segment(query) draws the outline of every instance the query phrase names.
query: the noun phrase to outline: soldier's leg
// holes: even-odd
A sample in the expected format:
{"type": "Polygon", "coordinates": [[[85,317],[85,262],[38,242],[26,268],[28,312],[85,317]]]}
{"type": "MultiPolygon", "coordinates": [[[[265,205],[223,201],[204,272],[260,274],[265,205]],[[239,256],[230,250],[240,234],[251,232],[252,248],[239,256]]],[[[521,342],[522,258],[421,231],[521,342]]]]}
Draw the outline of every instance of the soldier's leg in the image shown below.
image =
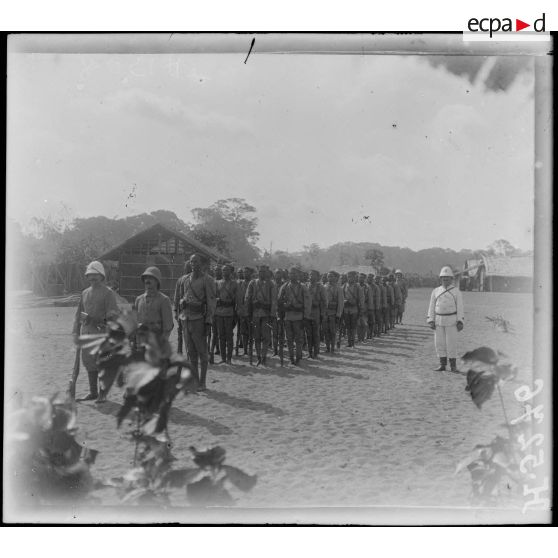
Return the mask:
{"type": "Polygon", "coordinates": [[[188,348],[188,357],[190,361],[191,369],[192,373],[196,380],[199,385],[200,378],[199,376],[198,361],[199,357],[195,341],[193,335],[192,325],[193,321],[186,320],[183,325],[183,329],[185,341],[185,344],[188,348]]]}
{"type": "Polygon", "coordinates": [[[200,363],[200,388],[204,391],[206,388],[206,379],[208,364],[208,352],[207,339],[205,333],[205,324],[203,319],[199,319],[191,322],[192,324],[192,336],[199,359],[200,363]]]}
{"type": "Polygon", "coordinates": [[[262,364],[266,364],[267,354],[268,349],[271,345],[272,339],[272,331],[270,322],[270,318],[262,318],[261,321],[262,340],[261,359],[262,364]]]}
{"type": "Polygon", "coordinates": [[[84,398],[80,399],[84,401],[94,400],[99,397],[98,386],[98,369],[95,357],[88,352],[87,348],[81,351],[83,365],[87,372],[88,376],[89,392],[84,398]]]}
{"type": "Polygon", "coordinates": [[[304,329],[302,320],[298,320],[293,323],[293,331],[295,340],[296,350],[296,355],[295,360],[297,363],[301,360],[304,341],[304,329]]]}
{"type": "Polygon", "coordinates": [[[211,343],[210,348],[211,346],[211,352],[215,354],[220,354],[219,341],[218,329],[217,324],[217,317],[214,317],[212,327],[212,336],[211,343]]]}
{"type": "Polygon", "coordinates": [[[233,350],[233,339],[234,319],[231,315],[224,318],[224,322],[226,353],[226,362],[231,363],[233,350]]]}
{"type": "Polygon", "coordinates": [[[279,333],[279,326],[278,321],[276,318],[272,318],[273,332],[273,352],[274,356],[279,354],[278,353],[279,333]]]}
{"type": "Polygon", "coordinates": [[[288,351],[290,360],[294,365],[294,330],[293,326],[294,322],[290,320],[284,320],[288,351]]]}
{"type": "Polygon", "coordinates": [[[248,317],[240,317],[240,332],[242,340],[243,354],[246,355],[248,354],[249,336],[249,321],[248,317]]]}
{"type": "Polygon", "coordinates": [[[313,339],[314,343],[313,350],[314,354],[314,358],[317,358],[320,352],[320,322],[319,318],[312,321],[313,339]]]}
{"type": "Polygon", "coordinates": [[[224,317],[220,316],[215,316],[215,323],[217,336],[217,346],[220,350],[216,352],[221,355],[221,363],[224,363],[226,359],[226,347],[225,324],[224,317]]]}
{"type": "Polygon", "coordinates": [[[254,339],[257,358],[259,363],[261,358],[262,338],[262,327],[263,323],[262,318],[256,317],[258,318],[254,318],[254,339]]]}
{"type": "Polygon", "coordinates": [[[313,342],[312,321],[309,319],[304,319],[302,323],[303,333],[306,337],[308,341],[308,349],[309,357],[312,358],[313,356],[313,342]]]}

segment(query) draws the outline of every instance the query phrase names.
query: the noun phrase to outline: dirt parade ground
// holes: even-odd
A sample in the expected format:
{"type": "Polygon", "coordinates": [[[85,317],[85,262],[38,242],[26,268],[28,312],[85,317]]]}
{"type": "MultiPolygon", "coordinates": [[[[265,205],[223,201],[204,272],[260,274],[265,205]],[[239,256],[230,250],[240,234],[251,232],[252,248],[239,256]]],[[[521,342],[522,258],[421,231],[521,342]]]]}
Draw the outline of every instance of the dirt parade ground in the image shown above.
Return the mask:
{"type": "MultiPolygon", "coordinates": [[[[465,390],[465,374],[432,371],[437,365],[432,333],[425,321],[430,289],[410,289],[403,324],[385,336],[347,349],[343,344],[340,355],[320,355],[319,360],[303,359],[300,366],[280,365],[278,357],[269,358],[267,366],[249,366],[248,357],[233,358],[233,365],[210,365],[207,393],[177,397],[170,416],[169,429],[174,455],[186,466],[190,463],[188,446],[201,448],[219,444],[227,450],[227,462],[259,477],[256,487],[250,493],[235,493],[238,508],[302,508],[333,507],[470,509],[471,480],[467,469],[455,475],[456,464],[478,444],[488,442],[503,429],[504,416],[496,396],[478,410],[465,390]]],[[[74,349],[70,333],[75,307],[34,307],[21,301],[28,297],[8,297],[6,329],[6,407],[9,411],[16,400],[66,391],[74,360],[74,349]]],[[[464,331],[459,334],[459,354],[483,345],[502,351],[520,368],[519,376],[502,388],[509,419],[522,413],[512,391],[531,380],[532,340],[532,296],[527,294],[463,292],[466,322],[464,331]],[[498,330],[486,317],[502,317],[512,325],[511,333],[498,330]]],[[[115,416],[122,403],[122,390],[114,386],[105,404],[89,402],[78,404],[79,441],[100,452],[92,470],[96,477],[105,478],[123,474],[132,464],[134,447],[126,435],[128,421],[117,431],[115,416]]],[[[87,393],[87,376],[82,370],[77,387],[77,395],[87,393]]],[[[108,490],[99,491],[99,497],[107,504],[116,503],[108,490]]],[[[517,504],[510,498],[509,509],[516,509],[517,504]]],[[[171,338],[176,342],[176,329],[171,338]]]]}

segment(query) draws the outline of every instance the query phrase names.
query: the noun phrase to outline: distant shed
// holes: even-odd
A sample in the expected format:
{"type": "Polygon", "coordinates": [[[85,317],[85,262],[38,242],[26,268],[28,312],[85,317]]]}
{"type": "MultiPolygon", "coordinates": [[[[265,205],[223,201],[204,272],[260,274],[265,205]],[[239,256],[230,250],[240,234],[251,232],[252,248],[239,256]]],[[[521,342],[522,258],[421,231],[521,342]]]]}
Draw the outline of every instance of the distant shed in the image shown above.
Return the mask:
{"type": "Polygon", "coordinates": [[[464,267],[463,276],[467,290],[474,290],[494,292],[531,292],[533,287],[533,255],[511,256],[497,256],[482,254],[478,260],[466,260],[464,267]]]}
{"type": "Polygon", "coordinates": [[[145,291],[140,277],[147,266],[153,265],[159,268],[163,277],[162,292],[172,298],[174,292],[177,279],[183,275],[185,261],[194,253],[201,253],[212,263],[216,263],[226,261],[226,257],[186,234],[179,232],[161,224],[156,224],[151,227],[140,232],[104,254],[98,258],[106,265],[110,282],[117,284],[119,294],[130,302],[134,301],[136,297],[145,291]]]}

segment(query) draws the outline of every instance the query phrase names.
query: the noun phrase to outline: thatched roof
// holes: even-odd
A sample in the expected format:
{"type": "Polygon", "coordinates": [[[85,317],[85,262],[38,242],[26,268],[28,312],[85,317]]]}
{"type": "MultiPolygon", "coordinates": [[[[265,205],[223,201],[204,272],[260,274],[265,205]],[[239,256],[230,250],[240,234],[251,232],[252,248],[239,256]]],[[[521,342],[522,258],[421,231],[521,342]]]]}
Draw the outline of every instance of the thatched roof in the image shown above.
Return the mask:
{"type": "Polygon", "coordinates": [[[100,260],[118,260],[120,253],[129,246],[155,238],[160,238],[162,242],[174,237],[179,239],[186,245],[191,247],[193,251],[201,253],[214,262],[228,261],[227,257],[190,236],[170,228],[170,227],[158,223],[133,236],[99,257],[100,260]]]}
{"type": "Polygon", "coordinates": [[[482,260],[485,267],[485,272],[486,276],[517,277],[533,277],[533,255],[521,256],[496,256],[482,255],[482,260]]]}

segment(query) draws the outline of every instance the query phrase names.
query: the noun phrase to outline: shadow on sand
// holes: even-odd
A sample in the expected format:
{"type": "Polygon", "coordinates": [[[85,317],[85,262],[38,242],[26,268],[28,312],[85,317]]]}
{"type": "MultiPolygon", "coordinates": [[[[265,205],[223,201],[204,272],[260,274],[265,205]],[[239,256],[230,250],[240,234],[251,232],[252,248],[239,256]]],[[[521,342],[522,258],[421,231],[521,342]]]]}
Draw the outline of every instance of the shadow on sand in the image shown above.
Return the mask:
{"type": "MultiPolygon", "coordinates": [[[[230,428],[218,422],[190,413],[181,410],[176,408],[171,408],[169,415],[169,422],[175,424],[185,426],[198,426],[208,429],[211,434],[216,435],[227,435],[233,433],[230,428]]],[[[95,405],[94,409],[102,414],[116,416],[123,405],[111,401],[107,401],[101,404],[95,405]]]]}

